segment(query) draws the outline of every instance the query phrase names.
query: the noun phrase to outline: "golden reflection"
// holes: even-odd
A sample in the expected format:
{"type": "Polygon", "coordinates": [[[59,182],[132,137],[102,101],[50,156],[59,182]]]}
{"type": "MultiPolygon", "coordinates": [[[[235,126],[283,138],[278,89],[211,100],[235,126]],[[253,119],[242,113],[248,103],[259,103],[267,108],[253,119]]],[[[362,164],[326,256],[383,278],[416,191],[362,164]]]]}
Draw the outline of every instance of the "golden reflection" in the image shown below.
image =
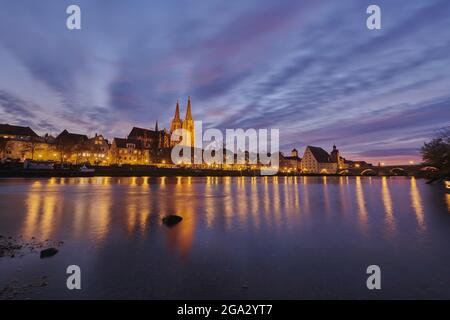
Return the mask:
{"type": "Polygon", "coordinates": [[[422,200],[418,189],[417,184],[415,177],[412,177],[410,181],[411,193],[410,191],[411,195],[412,206],[414,210],[418,226],[421,232],[425,229],[424,215],[424,212],[422,204],[422,200]]]}
{"type": "MultiPolygon", "coordinates": [[[[181,186],[181,177],[178,178],[174,196],[180,195],[180,200],[173,202],[174,214],[182,215],[183,219],[181,224],[173,228],[167,230],[168,239],[169,245],[175,247],[180,253],[182,257],[186,258],[192,247],[194,239],[196,222],[196,215],[198,210],[196,197],[185,198],[184,191],[187,194],[191,194],[195,191],[192,184],[188,184],[181,186]],[[185,200],[189,199],[189,201],[185,200]]],[[[164,201],[171,201],[170,197],[163,200],[164,201]]],[[[161,212],[161,215],[165,215],[169,212],[161,212]]]]}
{"type": "Polygon", "coordinates": [[[137,221],[137,205],[133,200],[129,200],[126,202],[127,216],[127,223],[128,231],[129,233],[133,233],[135,229],[137,221]]]}
{"type": "Polygon", "coordinates": [[[382,199],[385,211],[386,217],[385,215],[385,220],[389,231],[391,234],[395,231],[396,227],[395,217],[394,217],[392,200],[389,189],[387,179],[386,177],[382,177],[382,182],[381,180],[382,188],[382,199]]]}
{"type": "MultiPolygon", "coordinates": [[[[63,179],[56,178],[34,181],[26,194],[26,214],[23,221],[22,233],[27,239],[33,236],[51,239],[55,231],[63,222],[73,229],[72,237],[86,236],[86,229],[95,236],[95,240],[103,240],[111,230],[112,222],[111,210],[116,210],[123,222],[122,226],[128,233],[147,232],[151,214],[156,215],[178,214],[183,216],[183,223],[172,229],[167,229],[169,242],[185,255],[189,252],[194,242],[196,225],[206,224],[210,228],[222,226],[222,220],[225,229],[231,229],[233,221],[243,229],[251,227],[258,230],[275,227],[294,226],[286,223],[292,214],[301,210],[310,213],[308,190],[315,191],[314,183],[322,180],[324,191],[315,196],[323,196],[326,212],[330,212],[330,205],[335,205],[335,199],[340,202],[341,207],[336,203],[337,211],[350,212],[352,206],[357,209],[358,222],[365,232],[368,228],[368,196],[370,190],[376,191],[377,179],[355,178],[355,194],[349,187],[349,177],[338,177],[339,190],[336,199],[333,193],[336,187],[334,178],[286,177],[266,177],[210,177],[202,178],[202,183],[191,177],[162,178],[136,177],[125,179],[102,177],[87,179],[68,179],[63,182],[70,185],[61,186],[63,179]],[[115,197],[114,189],[121,179],[122,186],[120,188],[120,197],[115,197]],[[153,183],[158,182],[158,188],[149,188],[151,178],[153,183]],[[353,193],[355,198],[354,203],[349,200],[353,193]],[[61,216],[63,206],[66,212],[65,216],[61,216]]],[[[381,180],[381,199],[385,213],[386,229],[392,234],[398,227],[400,222],[394,212],[393,199],[393,187],[384,176],[381,180]]],[[[410,179],[410,197],[419,230],[425,229],[424,208],[418,182],[414,177],[410,179]]],[[[450,213],[450,194],[445,194],[445,201],[450,213]]],[[[311,211],[315,210],[311,202],[311,211]]]]}
{"type": "Polygon", "coordinates": [[[287,178],[289,177],[284,177],[284,183],[283,181],[284,191],[283,189],[284,197],[284,207],[286,210],[287,213],[287,210],[290,206],[290,195],[288,182],[287,178]]]}
{"type": "Polygon", "coordinates": [[[364,232],[367,232],[368,225],[367,224],[368,215],[365,202],[363,188],[361,182],[361,177],[357,175],[356,180],[356,197],[358,208],[358,215],[359,221],[362,227],[364,232]]]}
{"type": "Polygon", "coordinates": [[[139,219],[141,234],[144,236],[147,231],[148,223],[151,212],[151,197],[144,197],[143,201],[141,202],[141,206],[139,211],[140,213],[139,212],[140,221],[139,219]]]}
{"type": "Polygon", "coordinates": [[[43,213],[41,223],[41,235],[43,239],[49,239],[52,232],[53,228],[56,223],[56,206],[57,202],[56,195],[50,193],[44,196],[43,205],[43,213]]]}
{"type": "Polygon", "coordinates": [[[39,191],[41,188],[41,184],[34,182],[28,192],[27,203],[26,202],[27,208],[26,218],[25,216],[23,231],[22,232],[25,238],[30,238],[35,236],[35,229],[38,222],[39,214],[40,216],[41,202],[42,200],[39,191]]]}
{"type": "Polygon", "coordinates": [[[225,179],[224,192],[225,196],[226,194],[226,198],[224,199],[225,213],[225,229],[228,230],[231,228],[231,224],[233,216],[233,201],[232,190],[232,185],[235,185],[234,184],[231,177],[226,177],[225,179]]]}
{"type": "Polygon", "coordinates": [[[295,210],[296,208],[299,212],[300,210],[300,201],[298,185],[298,180],[296,175],[294,178],[294,200],[295,210]]]}
{"type": "Polygon", "coordinates": [[[95,233],[95,239],[100,241],[104,239],[108,233],[110,220],[111,202],[111,197],[109,191],[110,190],[106,190],[97,197],[98,201],[91,198],[90,204],[89,217],[89,226],[94,227],[95,233]]]}
{"type": "Polygon", "coordinates": [[[36,236],[45,240],[51,237],[59,218],[57,210],[61,204],[57,200],[56,194],[52,193],[51,190],[56,180],[50,179],[45,187],[40,181],[36,181],[31,185],[26,202],[27,206],[27,210],[24,222],[22,234],[27,238],[35,237],[36,236]]]}
{"type": "Polygon", "coordinates": [[[212,181],[211,177],[208,176],[206,180],[205,193],[205,205],[206,217],[207,227],[210,228],[213,226],[214,214],[216,212],[215,203],[215,197],[213,187],[211,181],[212,181]]]}
{"type": "Polygon", "coordinates": [[[236,199],[235,201],[237,205],[237,213],[240,225],[243,226],[247,227],[248,219],[248,208],[246,192],[246,178],[244,177],[239,177],[238,180],[236,199]]]}

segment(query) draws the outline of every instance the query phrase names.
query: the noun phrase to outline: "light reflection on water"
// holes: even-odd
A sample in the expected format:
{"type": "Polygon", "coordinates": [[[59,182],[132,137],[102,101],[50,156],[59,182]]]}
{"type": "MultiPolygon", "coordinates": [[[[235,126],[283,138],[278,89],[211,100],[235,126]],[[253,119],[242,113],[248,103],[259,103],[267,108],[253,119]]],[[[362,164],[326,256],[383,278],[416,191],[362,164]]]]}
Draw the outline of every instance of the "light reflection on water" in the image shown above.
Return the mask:
{"type": "Polygon", "coordinates": [[[390,193],[388,184],[387,179],[386,177],[382,177],[382,198],[385,211],[386,219],[386,224],[390,234],[392,235],[395,231],[396,227],[395,217],[394,216],[392,199],[390,193]]]}
{"type": "MultiPolygon", "coordinates": [[[[61,215],[71,215],[63,220],[70,223],[63,228],[72,228],[74,239],[93,232],[96,241],[102,241],[111,230],[110,225],[112,217],[119,214],[125,223],[128,234],[139,234],[145,237],[149,224],[150,216],[155,214],[159,218],[166,214],[180,214],[186,219],[178,233],[171,234],[171,242],[182,247],[180,251],[187,251],[192,244],[197,223],[211,230],[219,226],[228,230],[234,226],[240,229],[250,229],[254,232],[260,231],[262,223],[265,230],[289,228],[301,223],[301,219],[313,219],[310,215],[323,213],[327,216],[339,213],[342,218],[351,219],[359,225],[362,233],[368,235],[371,227],[370,220],[375,218],[375,212],[380,211],[384,213],[385,228],[382,232],[393,237],[396,231],[396,214],[403,214],[410,207],[416,221],[418,233],[426,232],[426,224],[424,207],[418,181],[414,178],[400,180],[402,187],[402,193],[393,198],[391,189],[395,184],[385,177],[378,179],[341,177],[337,178],[323,177],[319,178],[309,177],[209,177],[203,178],[181,177],[172,178],[164,177],[153,178],[145,177],[118,178],[104,177],[93,178],[54,178],[46,180],[26,181],[23,197],[26,211],[21,232],[26,237],[37,236],[50,239],[63,221],[61,215]],[[381,198],[368,204],[368,195],[381,198]],[[403,212],[394,212],[394,202],[403,212]],[[310,187],[314,188],[315,195],[310,195],[310,187]],[[329,195],[335,193],[337,198],[332,200],[329,195]],[[311,209],[310,201],[314,201],[314,205],[311,209]],[[356,217],[351,217],[352,212],[356,213],[356,217]],[[410,192],[407,198],[406,187],[410,192]]],[[[445,202],[449,210],[449,195],[445,194],[445,202]]]]}
{"type": "Polygon", "coordinates": [[[412,206],[414,209],[415,214],[417,221],[418,227],[420,231],[424,231],[426,227],[425,224],[424,215],[421,197],[418,189],[416,180],[413,176],[413,178],[411,178],[411,200],[412,206]]]}
{"type": "Polygon", "coordinates": [[[366,206],[365,198],[363,189],[361,181],[361,177],[356,177],[356,198],[358,206],[358,219],[364,233],[367,234],[368,228],[367,220],[368,214],[366,206]]]}
{"type": "MultiPolygon", "coordinates": [[[[0,234],[21,235],[28,238],[64,240],[72,256],[82,259],[83,255],[99,259],[111,249],[131,255],[140,251],[143,263],[152,264],[184,276],[200,268],[210,272],[210,264],[225,266],[243,263],[250,268],[268,267],[276,269],[264,275],[269,283],[280,279],[279,268],[303,268],[305,262],[317,263],[312,269],[321,270],[320,261],[335,261],[339,270],[342,256],[366,257],[367,251],[381,255],[377,258],[392,263],[403,255],[422,264],[431,257],[431,251],[440,250],[441,244],[450,242],[450,195],[437,187],[426,185],[423,180],[412,178],[319,177],[134,177],[129,178],[97,177],[93,178],[0,179],[0,234]],[[170,230],[161,224],[161,218],[167,214],[183,215],[183,222],[170,230]],[[180,257],[180,266],[175,267],[170,260],[180,257]],[[156,260],[147,256],[155,252],[162,255],[156,260]],[[89,247],[90,253],[79,250],[81,245],[89,247]]],[[[450,260],[445,259],[432,267],[438,270],[450,265],[450,260]]],[[[248,271],[236,268],[233,275],[238,278],[248,271]]],[[[398,260],[398,268],[402,268],[403,261],[398,260]]],[[[434,251],[433,258],[440,255],[434,251]]],[[[129,268],[138,268],[131,263],[129,268]]]]}
{"type": "MultiPolygon", "coordinates": [[[[24,185],[23,202],[25,213],[21,232],[25,237],[38,236],[49,239],[62,221],[61,215],[71,215],[63,220],[70,223],[63,228],[72,228],[74,238],[93,231],[98,241],[104,239],[110,231],[111,216],[120,215],[126,222],[126,228],[129,234],[137,233],[143,236],[149,227],[149,219],[151,215],[161,216],[174,213],[184,216],[185,220],[179,234],[172,239],[180,238],[180,244],[185,241],[184,251],[192,241],[197,219],[205,219],[197,222],[212,230],[219,224],[227,229],[237,226],[241,229],[250,229],[254,232],[258,232],[264,223],[264,229],[291,227],[312,215],[322,211],[326,216],[340,213],[341,218],[352,219],[359,224],[362,232],[367,235],[370,228],[370,216],[381,209],[384,214],[385,232],[392,237],[396,231],[396,215],[401,213],[394,211],[394,203],[405,212],[410,207],[416,221],[418,232],[423,232],[427,229],[424,207],[418,181],[414,178],[401,180],[402,193],[393,198],[391,188],[396,185],[385,177],[374,179],[341,177],[337,178],[291,177],[209,177],[203,178],[181,177],[172,178],[164,177],[138,177],[124,178],[97,177],[93,178],[54,178],[47,180],[26,181],[24,185]],[[368,194],[381,197],[368,205],[368,194]],[[331,200],[330,195],[335,193],[338,199],[331,200]],[[310,186],[316,194],[310,195],[310,186]],[[352,212],[356,212],[356,217],[350,217],[352,212]],[[314,205],[311,209],[310,201],[314,201],[314,205]]],[[[445,202],[449,210],[449,195],[445,194],[445,202]]]]}

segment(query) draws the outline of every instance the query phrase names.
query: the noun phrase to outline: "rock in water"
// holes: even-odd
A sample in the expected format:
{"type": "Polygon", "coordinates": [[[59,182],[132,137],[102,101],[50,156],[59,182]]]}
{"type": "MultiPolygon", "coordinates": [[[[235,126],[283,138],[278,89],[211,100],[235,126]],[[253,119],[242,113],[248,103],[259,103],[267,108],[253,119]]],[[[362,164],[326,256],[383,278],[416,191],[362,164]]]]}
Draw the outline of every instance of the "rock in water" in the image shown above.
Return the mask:
{"type": "Polygon", "coordinates": [[[182,221],[183,218],[179,216],[175,215],[169,215],[162,218],[162,221],[166,226],[171,227],[175,226],[177,224],[182,221]]]}
{"type": "Polygon", "coordinates": [[[49,249],[41,250],[40,253],[40,257],[41,259],[46,258],[52,257],[58,253],[58,250],[54,248],[47,248],[49,249]]]}

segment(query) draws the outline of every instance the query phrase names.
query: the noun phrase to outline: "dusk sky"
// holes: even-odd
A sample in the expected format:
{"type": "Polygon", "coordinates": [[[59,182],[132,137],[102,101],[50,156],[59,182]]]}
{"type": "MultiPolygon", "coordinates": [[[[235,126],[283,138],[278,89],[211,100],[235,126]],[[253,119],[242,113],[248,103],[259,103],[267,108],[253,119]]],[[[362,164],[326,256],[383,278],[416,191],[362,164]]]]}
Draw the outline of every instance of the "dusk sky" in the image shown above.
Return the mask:
{"type": "Polygon", "coordinates": [[[335,142],[345,158],[394,163],[420,160],[418,148],[439,129],[450,124],[450,0],[378,1],[290,1],[256,0],[230,1],[203,0],[151,1],[65,1],[59,0],[25,1],[0,0],[0,123],[28,125],[40,134],[49,133],[55,135],[64,129],[78,133],[102,133],[108,138],[126,136],[132,126],[153,128],[157,119],[161,128],[168,127],[178,98],[184,118],[187,97],[191,96],[194,120],[204,120],[207,126],[222,128],[280,128],[281,149],[287,151],[294,147],[302,151],[306,145],[318,145],[329,151],[335,142]],[[67,30],[65,7],[77,3],[82,9],[82,30],[67,30]],[[369,4],[378,4],[382,11],[382,30],[368,30],[366,26],[366,9],[369,4]]]}

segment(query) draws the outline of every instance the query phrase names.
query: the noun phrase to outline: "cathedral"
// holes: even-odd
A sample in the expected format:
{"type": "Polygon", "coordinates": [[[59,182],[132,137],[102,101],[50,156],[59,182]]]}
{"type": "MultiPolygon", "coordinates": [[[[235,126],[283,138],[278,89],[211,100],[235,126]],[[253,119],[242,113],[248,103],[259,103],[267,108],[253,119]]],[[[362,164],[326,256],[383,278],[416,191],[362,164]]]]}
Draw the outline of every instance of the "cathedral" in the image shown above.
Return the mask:
{"type": "Polygon", "coordinates": [[[186,112],[185,118],[183,121],[180,117],[179,101],[177,101],[174,117],[171,122],[170,129],[171,136],[173,132],[178,129],[184,129],[182,137],[177,141],[171,141],[169,145],[173,146],[179,143],[183,144],[182,145],[194,147],[195,143],[195,134],[194,121],[192,117],[191,108],[191,104],[190,97],[188,97],[187,107],[186,112]]]}

